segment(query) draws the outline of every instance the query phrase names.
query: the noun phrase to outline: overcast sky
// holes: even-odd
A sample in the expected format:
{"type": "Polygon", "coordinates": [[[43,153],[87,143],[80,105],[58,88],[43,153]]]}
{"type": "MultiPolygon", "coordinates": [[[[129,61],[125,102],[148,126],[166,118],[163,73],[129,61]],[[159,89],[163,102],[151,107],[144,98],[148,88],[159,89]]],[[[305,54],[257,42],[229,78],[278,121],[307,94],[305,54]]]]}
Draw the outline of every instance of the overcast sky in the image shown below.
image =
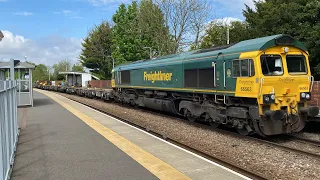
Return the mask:
{"type": "MultiPolygon", "coordinates": [[[[0,61],[6,61],[12,58],[24,60],[27,55],[27,60],[38,64],[43,63],[47,65],[52,65],[60,60],[67,59],[74,63],[78,62],[78,58],[81,51],[81,40],[87,35],[87,31],[95,24],[99,24],[103,18],[105,20],[110,20],[120,3],[130,3],[132,0],[22,0],[0,0],[0,30],[2,30],[5,37],[0,44],[0,61]]],[[[242,10],[245,3],[252,7],[254,2],[251,0],[211,0],[214,8],[215,16],[220,19],[225,18],[231,20],[243,20],[242,10]]]]}

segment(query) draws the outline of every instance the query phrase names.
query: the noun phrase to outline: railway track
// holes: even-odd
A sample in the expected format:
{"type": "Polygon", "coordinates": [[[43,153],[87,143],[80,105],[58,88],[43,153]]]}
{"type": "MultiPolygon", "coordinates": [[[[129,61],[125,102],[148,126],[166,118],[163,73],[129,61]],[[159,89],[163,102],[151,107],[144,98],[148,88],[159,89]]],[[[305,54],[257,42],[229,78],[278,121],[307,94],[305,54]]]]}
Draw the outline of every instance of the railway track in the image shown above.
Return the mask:
{"type": "Polygon", "coordinates": [[[303,142],[307,144],[310,144],[320,147],[320,140],[314,140],[306,138],[299,137],[297,136],[291,135],[289,136],[299,141],[303,142]]]}
{"type": "Polygon", "coordinates": [[[316,158],[320,160],[320,142],[313,142],[315,141],[300,138],[300,139],[293,136],[289,136],[289,135],[286,137],[290,137],[289,139],[285,138],[284,142],[282,138],[279,139],[281,140],[269,139],[263,139],[252,137],[245,137],[268,145],[271,146],[290,152],[298,153],[298,154],[306,156],[310,156],[314,158],[316,158]]]}
{"type": "MultiPolygon", "coordinates": [[[[283,142],[279,141],[275,141],[271,139],[264,139],[253,137],[247,136],[243,136],[239,134],[225,130],[221,129],[215,129],[220,133],[231,135],[235,137],[250,140],[259,143],[263,144],[289,152],[291,152],[305,156],[308,156],[313,158],[320,159],[320,141],[316,141],[297,137],[288,135],[285,135],[288,140],[283,142]],[[304,147],[306,146],[310,146],[311,150],[302,149],[299,147],[304,147]]],[[[77,100],[71,98],[72,100],[97,110],[108,115],[116,118],[126,123],[136,127],[173,144],[196,154],[211,161],[218,163],[235,171],[253,179],[268,179],[260,174],[256,172],[250,171],[241,167],[239,167],[235,164],[231,162],[226,161],[218,157],[214,157],[184,144],[174,140],[166,136],[153,131],[151,129],[140,126],[120,117],[109,113],[92,105],[89,105],[77,100]]],[[[143,109],[151,113],[159,113],[152,110],[143,109]]],[[[201,127],[208,128],[210,129],[210,127],[206,125],[200,124],[201,127]]],[[[57,93],[64,96],[66,95],[62,93],[57,93]]],[[[94,99],[103,102],[105,101],[98,99],[94,99]]],[[[180,117],[179,120],[184,121],[180,117]]],[[[169,115],[164,114],[165,116],[169,115]]]]}
{"type": "MultiPolygon", "coordinates": [[[[128,120],[123,118],[107,112],[91,105],[86,104],[80,101],[74,100],[76,99],[70,99],[72,100],[79,103],[92,108],[117,119],[122,121],[123,122],[140,129],[148,133],[158,137],[165,140],[170,143],[175,145],[179,147],[194,153],[208,160],[212,161],[230,169],[231,169],[252,179],[268,179],[262,175],[256,172],[250,171],[241,167],[238,166],[231,162],[226,161],[221,158],[212,156],[202,152],[196,149],[179,142],[170,138],[166,136],[153,131],[151,129],[143,127],[133,123],[128,120]]],[[[57,93],[65,97],[63,93],[57,93]]],[[[221,129],[222,133],[227,133],[229,132],[225,132],[221,129]]],[[[94,99],[96,100],[103,101],[99,99],[98,99],[94,99]]],[[[155,112],[149,111],[153,114],[155,112]]]]}

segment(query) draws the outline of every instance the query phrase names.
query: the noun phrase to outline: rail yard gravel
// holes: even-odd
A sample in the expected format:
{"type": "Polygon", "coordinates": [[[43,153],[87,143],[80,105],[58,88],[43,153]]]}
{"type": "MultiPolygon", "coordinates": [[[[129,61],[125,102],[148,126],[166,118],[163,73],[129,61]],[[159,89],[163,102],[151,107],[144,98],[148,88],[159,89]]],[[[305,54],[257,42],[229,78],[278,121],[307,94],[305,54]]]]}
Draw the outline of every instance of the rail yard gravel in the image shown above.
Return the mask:
{"type": "Polygon", "coordinates": [[[256,172],[267,179],[320,179],[320,161],[316,159],[280,149],[242,137],[237,137],[228,134],[215,131],[193,123],[193,124],[186,121],[182,121],[177,118],[158,113],[151,112],[127,107],[120,104],[112,103],[105,103],[99,100],[91,99],[67,94],[57,93],[68,98],[96,108],[118,117],[120,117],[135,124],[151,130],[190,147],[198,150],[211,156],[216,157],[225,161],[236,165],[247,170],[256,172]]]}

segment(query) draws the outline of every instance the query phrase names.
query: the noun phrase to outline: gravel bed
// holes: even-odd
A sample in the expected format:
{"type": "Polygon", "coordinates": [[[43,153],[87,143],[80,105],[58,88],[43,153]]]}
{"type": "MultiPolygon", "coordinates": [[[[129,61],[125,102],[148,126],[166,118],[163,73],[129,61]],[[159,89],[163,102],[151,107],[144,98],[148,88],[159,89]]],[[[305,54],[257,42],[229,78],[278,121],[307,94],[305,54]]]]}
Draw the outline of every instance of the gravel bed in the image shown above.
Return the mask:
{"type": "Polygon", "coordinates": [[[318,141],[320,141],[320,134],[318,133],[301,132],[299,133],[297,133],[293,136],[296,136],[302,138],[313,140],[318,141]]]}
{"type": "Polygon", "coordinates": [[[284,146],[305,151],[315,154],[320,155],[320,148],[319,146],[299,141],[293,140],[286,140],[276,139],[271,141],[274,142],[283,146],[284,146]]]}
{"type": "Polygon", "coordinates": [[[139,109],[127,108],[129,107],[113,103],[105,103],[99,100],[90,99],[72,95],[57,93],[68,98],[87,104],[116,116],[120,117],[140,126],[147,128],[155,132],[212,156],[216,157],[250,171],[256,172],[269,179],[320,179],[320,161],[310,157],[302,156],[293,152],[289,152],[241,137],[236,137],[226,134],[214,131],[209,128],[204,128],[200,125],[186,121],[182,121],[177,118],[168,116],[163,114],[146,111],[139,109]]]}

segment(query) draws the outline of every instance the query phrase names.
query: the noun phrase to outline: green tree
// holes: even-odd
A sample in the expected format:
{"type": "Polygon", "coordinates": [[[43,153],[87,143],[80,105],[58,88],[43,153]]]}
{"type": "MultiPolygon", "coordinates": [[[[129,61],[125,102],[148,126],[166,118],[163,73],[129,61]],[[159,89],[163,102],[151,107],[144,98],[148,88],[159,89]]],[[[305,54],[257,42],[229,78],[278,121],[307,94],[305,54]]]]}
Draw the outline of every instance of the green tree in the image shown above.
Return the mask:
{"type": "Polygon", "coordinates": [[[243,13],[248,23],[250,35],[254,38],[255,37],[260,37],[268,35],[280,34],[281,33],[290,35],[305,43],[309,51],[310,55],[311,67],[314,67],[314,73],[320,75],[320,40],[320,21],[319,23],[320,15],[320,4],[319,0],[297,0],[293,1],[285,0],[267,0],[263,1],[259,1],[255,2],[255,10],[254,10],[247,6],[243,13]]]}
{"type": "Polygon", "coordinates": [[[104,21],[99,25],[95,25],[95,27],[89,31],[88,35],[84,40],[82,44],[83,47],[82,52],[80,56],[81,64],[85,67],[89,68],[91,72],[92,72],[100,78],[103,79],[108,79],[111,77],[112,61],[110,57],[112,52],[111,50],[112,40],[112,33],[111,28],[109,23],[105,21],[104,21]]]}
{"type": "Polygon", "coordinates": [[[80,64],[74,64],[72,67],[72,71],[75,72],[85,72],[84,69],[84,67],[80,64]]]}
{"type": "MultiPolygon", "coordinates": [[[[156,55],[159,56],[166,55],[174,52],[175,43],[171,37],[170,38],[169,29],[166,25],[165,21],[164,16],[160,8],[150,0],[141,0],[139,7],[139,11],[137,19],[138,19],[139,37],[141,40],[141,44],[142,48],[145,47],[151,47],[152,51],[156,51],[156,55]]],[[[149,58],[150,54],[149,49],[145,48],[144,52],[142,52],[142,58],[149,58]]]]}
{"type": "Polygon", "coordinates": [[[36,66],[32,73],[32,78],[33,82],[40,81],[48,80],[49,79],[48,72],[48,68],[47,66],[43,64],[38,64],[40,65],[36,65],[36,66]]]}
{"type": "Polygon", "coordinates": [[[170,28],[170,32],[175,43],[172,50],[175,54],[176,53],[180,52],[191,45],[198,49],[200,37],[204,29],[203,28],[208,21],[212,19],[214,11],[212,9],[212,0],[157,0],[155,1],[160,8],[164,14],[166,25],[170,28]]]}
{"type": "Polygon", "coordinates": [[[117,11],[113,16],[113,20],[114,24],[113,28],[113,39],[112,54],[118,64],[129,61],[136,61],[142,59],[149,59],[151,50],[152,55],[160,56],[169,54],[175,45],[173,40],[169,34],[169,29],[166,25],[163,14],[160,8],[150,0],[142,0],[139,4],[135,1],[127,7],[123,4],[120,5],[117,11]]]}
{"type": "MultiPolygon", "coordinates": [[[[247,32],[247,24],[246,22],[236,21],[232,21],[229,25],[223,22],[211,22],[208,26],[200,44],[200,48],[209,48],[215,46],[226,45],[227,43],[227,33],[229,27],[229,42],[230,44],[239,42],[243,40],[249,39],[250,35],[247,32]]],[[[195,49],[194,45],[190,48],[195,49]]]]}
{"type": "Polygon", "coordinates": [[[135,1],[127,7],[123,4],[121,4],[116,12],[113,16],[112,19],[114,23],[113,29],[112,50],[113,50],[112,55],[116,60],[116,64],[120,64],[127,61],[134,61],[142,59],[141,51],[142,52],[140,44],[141,44],[141,40],[139,36],[138,19],[137,20],[138,9],[138,5],[136,1],[135,1]]]}
{"type": "Polygon", "coordinates": [[[58,73],[61,72],[65,72],[71,70],[71,63],[67,60],[63,60],[61,61],[56,64],[54,64],[52,68],[53,68],[53,79],[51,80],[65,80],[65,75],[62,75],[58,73]]]}

